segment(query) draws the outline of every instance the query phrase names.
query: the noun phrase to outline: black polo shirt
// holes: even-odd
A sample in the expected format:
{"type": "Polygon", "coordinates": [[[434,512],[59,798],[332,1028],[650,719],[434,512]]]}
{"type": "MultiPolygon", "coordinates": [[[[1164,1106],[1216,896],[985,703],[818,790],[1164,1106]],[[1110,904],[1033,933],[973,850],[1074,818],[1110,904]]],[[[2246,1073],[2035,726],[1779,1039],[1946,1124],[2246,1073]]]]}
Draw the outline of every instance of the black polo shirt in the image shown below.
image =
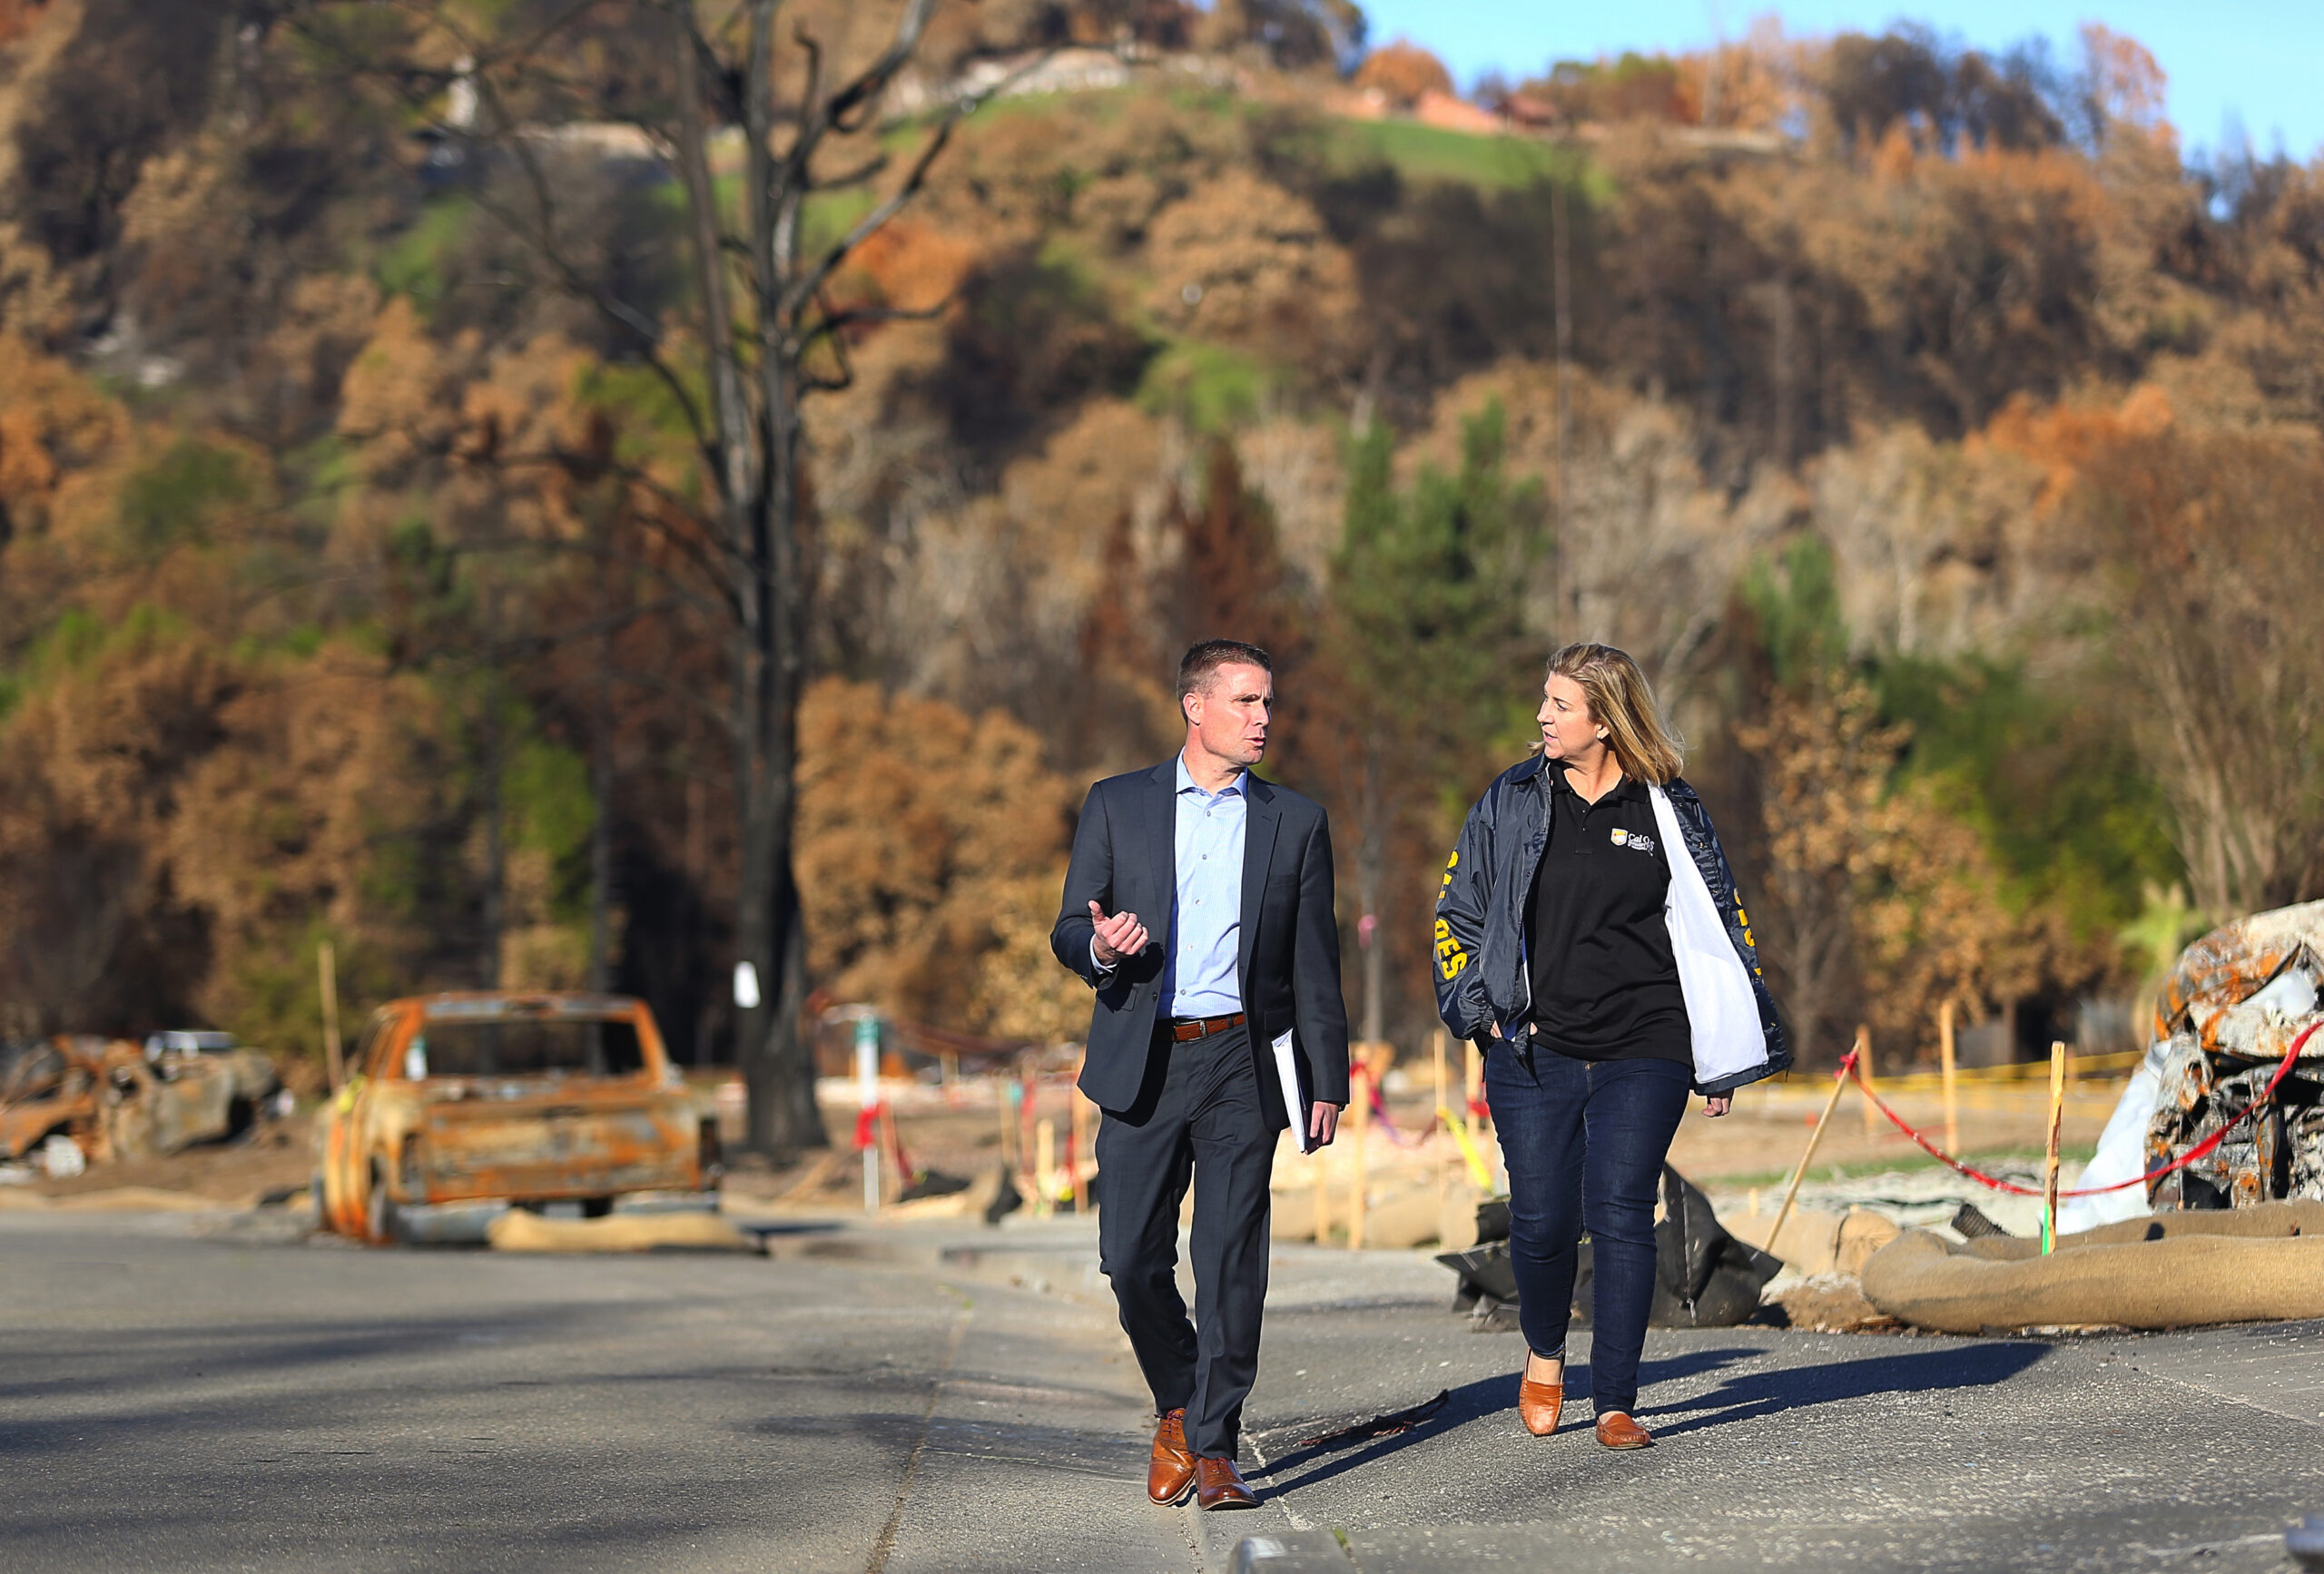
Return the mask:
{"type": "Polygon", "coordinates": [[[1664,911],[1671,870],[1649,791],[1627,777],[1592,805],[1573,790],[1563,768],[1551,762],[1541,773],[1551,791],[1551,828],[1529,905],[1527,939],[1536,1037],[1547,1048],[1586,1061],[1659,1058],[1692,1065],[1691,1035],[1664,911]]]}

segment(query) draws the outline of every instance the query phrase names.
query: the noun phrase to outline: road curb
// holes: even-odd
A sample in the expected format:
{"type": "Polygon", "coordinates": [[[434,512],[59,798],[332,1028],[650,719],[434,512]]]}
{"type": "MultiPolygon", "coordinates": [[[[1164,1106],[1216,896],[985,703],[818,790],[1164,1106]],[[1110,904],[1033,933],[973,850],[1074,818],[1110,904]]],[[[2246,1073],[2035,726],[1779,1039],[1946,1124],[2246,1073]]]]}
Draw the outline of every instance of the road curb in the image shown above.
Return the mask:
{"type": "Polygon", "coordinates": [[[1233,1574],[1345,1574],[1355,1566],[1334,1533],[1327,1530],[1310,1530],[1245,1537],[1236,1546],[1230,1567],[1233,1574]]]}

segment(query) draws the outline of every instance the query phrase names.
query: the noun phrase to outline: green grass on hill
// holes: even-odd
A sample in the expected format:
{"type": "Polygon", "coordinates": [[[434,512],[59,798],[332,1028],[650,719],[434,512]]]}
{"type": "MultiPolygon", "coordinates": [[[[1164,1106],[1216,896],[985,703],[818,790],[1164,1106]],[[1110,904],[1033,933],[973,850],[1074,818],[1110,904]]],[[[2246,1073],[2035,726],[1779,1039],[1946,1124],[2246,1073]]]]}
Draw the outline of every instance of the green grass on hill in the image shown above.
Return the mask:
{"type": "MultiPolygon", "coordinates": [[[[1408,182],[1467,183],[1487,192],[1520,188],[1548,179],[1589,185],[1592,199],[1602,195],[1603,176],[1581,152],[1515,136],[1479,135],[1397,120],[1366,121],[1320,115],[1297,140],[1328,165],[1345,172],[1384,162],[1408,182]]],[[[1270,105],[1213,90],[1142,84],[1116,92],[1028,96],[1000,101],[980,109],[977,119],[986,123],[1023,116],[1086,119],[1097,124],[1111,119],[1133,94],[1159,92],[1178,110],[1196,116],[1224,116],[1265,114],[1270,105]]],[[[900,147],[906,129],[894,127],[886,135],[900,147]]]]}
{"type": "Polygon", "coordinates": [[[1480,136],[1408,122],[1338,120],[1332,123],[1333,152],[1349,164],[1377,160],[1390,163],[1408,181],[1466,182],[1489,191],[1513,188],[1550,180],[1580,181],[1588,165],[1582,157],[1543,143],[1512,136],[1480,136]]]}

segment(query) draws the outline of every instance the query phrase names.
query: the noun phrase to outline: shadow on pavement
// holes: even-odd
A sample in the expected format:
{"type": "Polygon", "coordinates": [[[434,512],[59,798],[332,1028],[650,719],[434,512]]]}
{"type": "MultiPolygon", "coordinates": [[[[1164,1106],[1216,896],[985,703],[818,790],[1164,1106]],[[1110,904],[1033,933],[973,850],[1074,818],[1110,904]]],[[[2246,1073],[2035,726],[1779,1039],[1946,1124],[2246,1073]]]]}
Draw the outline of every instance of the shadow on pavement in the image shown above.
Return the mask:
{"type": "MultiPolygon", "coordinates": [[[[1819,1365],[1794,1366],[1728,1379],[1711,1392],[1663,1405],[1640,1408],[1640,1417],[1684,1415],[1687,1419],[1651,1427],[1658,1436],[1671,1435],[1822,1404],[1880,1394],[1976,1388],[2006,1382],[2044,1357],[2047,1346],[2020,1342],[1994,1342],[1819,1365]]],[[[1278,1491],[1321,1483],[1469,1422],[1514,1409],[1517,1374],[1514,1371],[1454,1387],[1443,1409],[1408,1431],[1364,1441],[1364,1446],[1332,1458],[1345,1443],[1302,1443],[1254,1473],[1278,1491]]],[[[1708,1373],[1767,1354],[1766,1350],[1738,1347],[1699,1351],[1640,1364],[1641,1389],[1708,1373]]],[[[1568,1368],[1568,1414],[1589,1410],[1590,1367],[1584,1361],[1568,1368]]],[[[1336,1429],[1339,1422],[1304,1422],[1295,1430],[1310,1437],[1336,1429]]]]}
{"type": "Polygon", "coordinates": [[[772,1220],[755,1219],[743,1215],[725,1215],[726,1221],[743,1233],[753,1237],[763,1251],[771,1239],[789,1239],[793,1237],[820,1237],[837,1235],[842,1227],[838,1222],[824,1220],[772,1220]]]}
{"type": "MultiPolygon", "coordinates": [[[[1518,1374],[1513,1371],[1472,1382],[1450,1391],[1448,1402],[1426,1421],[1404,1431],[1363,1441],[1367,1445],[1296,1476],[1288,1473],[1328,1458],[1348,1445],[1326,1441],[1301,1444],[1282,1457],[1270,1460],[1260,1474],[1280,1490],[1324,1481],[1421,1441],[1447,1432],[1471,1422],[1514,1409],[1518,1374]]],[[[1670,1381],[1715,1371],[1762,1353],[1748,1347],[1693,1352],[1641,1365],[1641,1382],[1670,1381]]],[[[1308,1437],[1340,1430],[1358,1417],[1303,1422],[1296,1430],[1308,1437]]],[[[1586,1395],[1588,1366],[1578,1362],[1568,1373],[1568,1394],[1586,1395]]]]}
{"type": "Polygon", "coordinates": [[[1669,1436],[1837,1402],[1884,1394],[1924,1392],[1985,1387],[2006,1382],[2044,1358],[2049,1347],[2040,1343],[1996,1341],[1820,1365],[1795,1366],[1729,1379],[1713,1392],[1640,1411],[1641,1421],[1648,1416],[1681,1415],[1690,1418],[1649,1428],[1659,1436],[1669,1436]]]}

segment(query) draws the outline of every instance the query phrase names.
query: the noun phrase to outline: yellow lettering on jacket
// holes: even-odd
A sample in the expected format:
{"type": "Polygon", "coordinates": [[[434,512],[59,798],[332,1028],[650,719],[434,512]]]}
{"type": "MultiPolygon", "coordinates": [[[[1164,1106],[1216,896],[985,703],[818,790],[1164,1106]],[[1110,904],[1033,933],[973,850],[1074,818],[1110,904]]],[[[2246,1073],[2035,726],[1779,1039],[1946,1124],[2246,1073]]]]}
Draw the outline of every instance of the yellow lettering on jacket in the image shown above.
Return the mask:
{"type": "Polygon", "coordinates": [[[1451,981],[1466,965],[1469,959],[1452,932],[1447,920],[1439,917],[1434,923],[1435,948],[1441,978],[1451,981]]]}

